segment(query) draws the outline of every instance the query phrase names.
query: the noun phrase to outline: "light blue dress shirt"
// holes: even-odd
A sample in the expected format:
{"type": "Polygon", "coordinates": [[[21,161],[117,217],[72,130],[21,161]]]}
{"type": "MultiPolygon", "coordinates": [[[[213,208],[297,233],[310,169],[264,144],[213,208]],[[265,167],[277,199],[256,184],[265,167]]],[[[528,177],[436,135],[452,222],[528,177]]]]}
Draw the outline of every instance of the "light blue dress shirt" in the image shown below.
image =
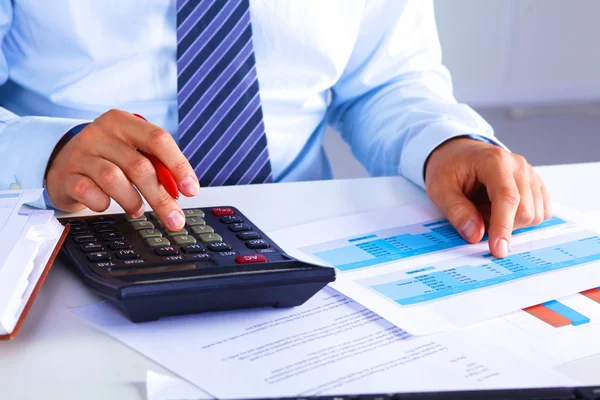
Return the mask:
{"type": "MultiPolygon", "coordinates": [[[[310,180],[331,178],[331,171],[322,147],[325,126],[328,122],[338,129],[357,157],[372,175],[403,175],[423,187],[423,167],[428,155],[441,143],[455,136],[470,134],[493,138],[493,130],[473,109],[454,100],[449,72],[443,67],[431,0],[251,0],[253,35],[269,151],[275,181],[310,180]]],[[[139,113],[177,137],[175,0],[51,0],[0,0],[0,106],[0,189],[6,189],[14,182],[24,188],[41,187],[48,159],[55,145],[68,130],[113,108],[139,113]]]]}

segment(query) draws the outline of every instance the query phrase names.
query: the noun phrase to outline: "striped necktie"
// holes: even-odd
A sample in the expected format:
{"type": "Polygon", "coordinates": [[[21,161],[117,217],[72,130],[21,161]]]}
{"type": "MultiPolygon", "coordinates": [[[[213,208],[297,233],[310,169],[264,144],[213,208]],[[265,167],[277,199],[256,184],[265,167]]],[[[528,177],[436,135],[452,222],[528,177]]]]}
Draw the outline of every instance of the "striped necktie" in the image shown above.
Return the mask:
{"type": "Polygon", "coordinates": [[[272,177],[262,113],[253,47],[249,0],[177,0],[177,44],[179,146],[192,165],[202,186],[216,186],[272,182],[272,177]]]}

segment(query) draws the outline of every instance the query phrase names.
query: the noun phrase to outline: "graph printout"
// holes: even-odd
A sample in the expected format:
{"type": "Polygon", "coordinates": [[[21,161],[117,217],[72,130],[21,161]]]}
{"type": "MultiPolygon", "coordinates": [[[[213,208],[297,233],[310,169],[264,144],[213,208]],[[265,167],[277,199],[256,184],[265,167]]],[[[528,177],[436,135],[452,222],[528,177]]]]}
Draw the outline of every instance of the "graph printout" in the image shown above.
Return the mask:
{"type": "MultiPolygon", "coordinates": [[[[336,281],[331,286],[372,310],[389,321],[415,335],[427,334],[463,327],[576,293],[600,285],[600,234],[584,227],[590,226],[576,213],[555,203],[556,215],[537,226],[514,231],[508,256],[498,260],[490,254],[486,238],[477,244],[467,244],[435,208],[425,204],[407,206],[353,215],[316,222],[271,233],[272,237],[293,256],[335,267],[338,272],[336,281]]],[[[569,311],[560,304],[549,303],[545,307],[556,313],[569,311]]],[[[571,313],[572,322],[584,324],[586,319],[571,313]]]]}
{"type": "MultiPolygon", "coordinates": [[[[347,271],[377,265],[388,262],[459,247],[467,244],[446,219],[443,219],[383,230],[318,244],[302,248],[303,252],[311,255],[342,271],[347,271]]],[[[539,230],[568,223],[559,217],[552,217],[538,226],[521,229],[514,231],[513,235],[539,230]]],[[[482,239],[487,241],[487,235],[482,239]]]]}
{"type": "Polygon", "coordinates": [[[569,296],[535,305],[464,329],[461,333],[475,341],[485,338],[487,342],[494,344],[537,363],[550,367],[556,366],[564,363],[591,356],[600,353],[600,288],[593,288],[569,296]]]}
{"type": "Polygon", "coordinates": [[[436,264],[436,266],[427,266],[413,270],[385,275],[369,280],[357,281],[361,285],[366,286],[402,305],[416,304],[495,285],[526,277],[600,260],[600,236],[591,236],[558,244],[554,244],[529,251],[512,254],[503,259],[494,259],[489,252],[473,257],[481,261],[477,264],[473,263],[456,266],[456,260],[450,260],[436,264]]]}

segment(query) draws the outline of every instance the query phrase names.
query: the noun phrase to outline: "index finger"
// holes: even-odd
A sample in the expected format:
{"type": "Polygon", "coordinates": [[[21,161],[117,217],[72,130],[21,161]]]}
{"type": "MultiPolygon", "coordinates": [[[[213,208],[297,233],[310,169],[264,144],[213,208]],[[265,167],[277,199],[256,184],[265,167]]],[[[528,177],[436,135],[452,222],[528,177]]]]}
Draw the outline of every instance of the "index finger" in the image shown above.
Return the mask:
{"type": "Polygon", "coordinates": [[[493,173],[489,173],[482,181],[486,187],[491,204],[491,213],[489,231],[489,245],[491,253],[496,257],[501,258],[507,256],[516,213],[520,202],[520,196],[516,182],[512,174],[507,171],[495,169],[493,173]]]}
{"type": "Polygon", "coordinates": [[[180,192],[187,196],[193,196],[197,194],[199,190],[199,184],[198,179],[193,169],[188,161],[179,148],[172,136],[161,128],[151,123],[147,122],[145,118],[138,114],[132,115],[144,121],[144,133],[140,141],[140,137],[132,138],[135,144],[139,149],[156,157],[168,168],[176,182],[180,192]]]}

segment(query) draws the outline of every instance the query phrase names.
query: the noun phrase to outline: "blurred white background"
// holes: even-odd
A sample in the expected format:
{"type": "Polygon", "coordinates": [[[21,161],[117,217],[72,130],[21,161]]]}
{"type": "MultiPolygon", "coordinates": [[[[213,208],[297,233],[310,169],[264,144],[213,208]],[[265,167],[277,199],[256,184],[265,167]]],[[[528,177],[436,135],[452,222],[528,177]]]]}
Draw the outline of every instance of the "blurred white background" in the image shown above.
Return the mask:
{"type": "MultiPolygon", "coordinates": [[[[470,105],[483,115],[494,128],[497,136],[513,151],[525,155],[533,165],[542,165],[594,161],[600,161],[600,49],[597,42],[600,37],[600,0],[435,0],[436,16],[445,64],[452,73],[456,98],[470,105]]],[[[349,149],[336,132],[329,131],[326,136],[326,149],[333,167],[335,178],[367,177],[366,171],[352,156],[349,149]]]]}

